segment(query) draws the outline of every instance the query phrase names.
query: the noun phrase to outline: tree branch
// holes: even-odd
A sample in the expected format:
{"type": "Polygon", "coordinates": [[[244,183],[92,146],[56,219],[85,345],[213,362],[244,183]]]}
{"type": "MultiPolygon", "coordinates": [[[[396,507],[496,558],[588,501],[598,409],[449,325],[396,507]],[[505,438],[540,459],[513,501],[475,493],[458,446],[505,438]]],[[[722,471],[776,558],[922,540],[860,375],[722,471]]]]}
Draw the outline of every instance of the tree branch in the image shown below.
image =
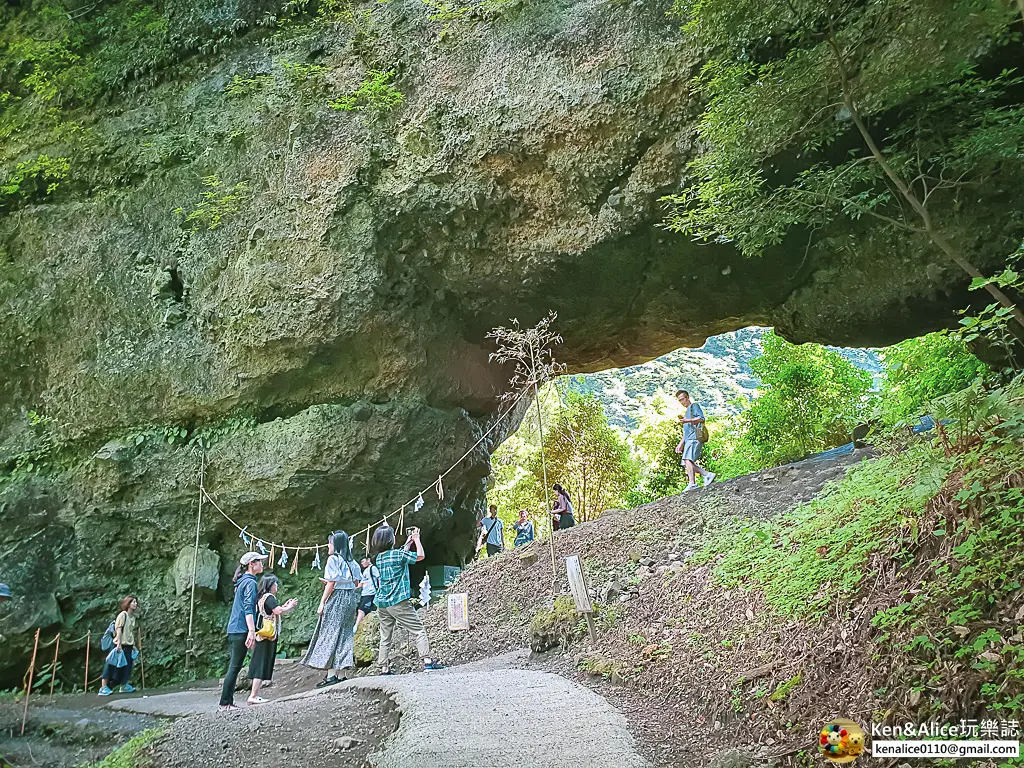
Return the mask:
{"type": "MultiPolygon", "coordinates": [[[[935,229],[928,209],[914,193],[903,179],[888,162],[867,127],[853,99],[842,53],[835,38],[834,30],[830,21],[830,32],[828,43],[836,57],[845,102],[857,129],[872,155],[883,170],[921,219],[926,234],[945,254],[951,260],[973,278],[984,278],[980,271],[969,261],[940,233],[935,229]]],[[[1002,306],[1009,309],[1017,322],[1024,326],[1024,312],[995,285],[988,283],[985,288],[1002,306]]],[[[1017,1],[1024,6],[1024,0],[1017,1]]]]}

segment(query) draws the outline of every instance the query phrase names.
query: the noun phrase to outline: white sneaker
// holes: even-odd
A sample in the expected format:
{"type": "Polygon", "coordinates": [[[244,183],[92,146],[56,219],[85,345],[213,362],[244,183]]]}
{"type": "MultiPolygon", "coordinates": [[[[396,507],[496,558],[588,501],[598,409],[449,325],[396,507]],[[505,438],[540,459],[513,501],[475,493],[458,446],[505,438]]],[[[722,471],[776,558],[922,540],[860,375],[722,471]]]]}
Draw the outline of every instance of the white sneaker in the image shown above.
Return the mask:
{"type": "Polygon", "coordinates": [[[698,489],[698,486],[694,483],[690,483],[692,484],[688,484],[684,490],[684,492],[687,492],[698,489]]]}
{"type": "Polygon", "coordinates": [[[716,477],[716,473],[708,471],[704,476],[704,485],[705,487],[709,485],[714,482],[716,477]]]}

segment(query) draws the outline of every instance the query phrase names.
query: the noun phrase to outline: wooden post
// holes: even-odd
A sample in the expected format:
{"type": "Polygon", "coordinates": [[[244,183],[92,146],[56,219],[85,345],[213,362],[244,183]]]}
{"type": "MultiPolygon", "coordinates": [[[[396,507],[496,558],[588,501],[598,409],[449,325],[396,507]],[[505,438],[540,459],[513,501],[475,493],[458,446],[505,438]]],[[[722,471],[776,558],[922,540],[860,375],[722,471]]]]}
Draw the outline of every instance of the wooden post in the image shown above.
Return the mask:
{"type": "Polygon", "coordinates": [[[89,674],[89,663],[91,640],[91,630],[87,630],[87,637],[85,666],[85,670],[83,688],[83,692],[88,692],[89,674]]]}
{"type": "Polygon", "coordinates": [[[35,635],[33,652],[28,673],[28,678],[25,690],[25,703],[21,731],[21,735],[24,736],[27,718],[27,714],[36,658],[39,641],[40,629],[37,628],[35,635]]]}
{"type": "Polygon", "coordinates": [[[55,639],[55,650],[54,659],[51,671],[51,676],[50,695],[53,696],[55,682],[58,658],[60,642],[60,633],[58,633],[55,639]]]}
{"type": "Polygon", "coordinates": [[[144,691],[145,689],[144,660],[142,650],[142,627],[138,626],[138,644],[139,658],[141,677],[141,687],[144,691]]]}
{"type": "Polygon", "coordinates": [[[594,609],[585,580],[579,556],[572,555],[566,558],[566,567],[570,590],[578,613],[582,614],[585,618],[592,643],[596,644],[597,640],[596,629],[593,619],[594,609]]]}

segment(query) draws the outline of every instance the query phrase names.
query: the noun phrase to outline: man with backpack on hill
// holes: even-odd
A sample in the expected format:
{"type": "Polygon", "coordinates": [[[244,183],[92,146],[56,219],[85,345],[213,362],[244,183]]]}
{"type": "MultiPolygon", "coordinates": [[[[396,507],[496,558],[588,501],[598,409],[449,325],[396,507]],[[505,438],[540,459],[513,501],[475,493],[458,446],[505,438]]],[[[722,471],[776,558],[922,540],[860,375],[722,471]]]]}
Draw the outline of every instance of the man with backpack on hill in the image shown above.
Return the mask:
{"type": "Polygon", "coordinates": [[[700,459],[703,447],[709,437],[705,422],[705,416],[701,406],[691,401],[689,393],[681,389],[676,392],[675,396],[679,403],[685,408],[685,412],[680,418],[683,428],[683,436],[675,451],[682,456],[682,463],[686,470],[688,479],[688,484],[684,491],[690,491],[698,488],[694,476],[699,472],[703,479],[705,488],[715,480],[716,474],[702,467],[697,463],[700,459]]]}
{"type": "Polygon", "coordinates": [[[497,516],[497,506],[492,504],[489,508],[489,516],[482,519],[479,524],[479,539],[477,548],[478,552],[483,548],[485,543],[488,557],[492,557],[503,550],[503,523],[497,516]]]}

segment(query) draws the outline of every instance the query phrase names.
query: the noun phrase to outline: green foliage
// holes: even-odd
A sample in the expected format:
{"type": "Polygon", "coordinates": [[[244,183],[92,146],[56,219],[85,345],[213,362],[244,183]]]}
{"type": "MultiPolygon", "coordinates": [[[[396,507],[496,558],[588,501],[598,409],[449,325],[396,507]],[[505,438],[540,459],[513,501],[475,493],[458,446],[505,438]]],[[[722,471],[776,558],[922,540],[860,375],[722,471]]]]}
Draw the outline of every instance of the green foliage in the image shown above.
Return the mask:
{"type": "Polygon", "coordinates": [[[395,88],[392,82],[396,72],[370,69],[367,73],[363,82],[355,91],[330,103],[332,109],[347,111],[360,111],[367,110],[380,114],[388,112],[402,103],[404,99],[403,94],[395,88]]]}
{"type": "Polygon", "coordinates": [[[738,414],[721,419],[711,419],[708,423],[710,441],[704,448],[701,464],[715,473],[720,481],[755,472],[768,466],[762,455],[748,440],[744,410],[738,414]]]}
{"type": "Polygon", "coordinates": [[[69,176],[70,162],[68,157],[52,157],[43,153],[31,160],[19,163],[11,174],[0,186],[0,206],[3,206],[4,198],[18,197],[24,200],[40,199],[52,194],[59,186],[61,181],[69,176]]]}
{"type": "MultiPolygon", "coordinates": [[[[544,501],[548,495],[532,469],[539,460],[539,434],[536,421],[536,411],[534,406],[526,415],[520,428],[506,439],[492,455],[493,482],[489,483],[487,498],[488,504],[496,504],[507,532],[518,518],[518,510],[527,509],[537,535],[549,528],[548,506],[544,501]]],[[[540,389],[540,400],[543,420],[546,425],[552,424],[561,406],[559,395],[555,385],[550,383],[540,389]]]]}
{"type": "Polygon", "coordinates": [[[969,352],[964,342],[956,335],[945,332],[937,332],[921,337],[906,340],[882,351],[884,374],[878,407],[885,424],[895,424],[904,420],[914,420],[923,413],[928,403],[937,398],[963,389],[987,373],[987,367],[969,352]]]}
{"type": "Polygon", "coordinates": [[[225,190],[224,183],[214,174],[202,178],[202,184],[206,189],[201,194],[201,200],[189,213],[179,206],[173,213],[184,217],[184,221],[192,225],[193,230],[213,230],[219,227],[225,218],[239,211],[249,197],[249,187],[247,182],[239,182],[225,190]]]}
{"type": "Polygon", "coordinates": [[[103,760],[94,764],[89,768],[146,768],[152,763],[147,755],[149,748],[156,744],[165,733],[165,727],[158,727],[145,730],[135,736],[125,744],[115,750],[103,760]]]}
{"type": "Polygon", "coordinates": [[[785,681],[779,683],[776,688],[770,696],[770,700],[774,702],[778,702],[783,700],[795,689],[802,683],[802,677],[801,672],[797,674],[785,681]]]}
{"type": "Polygon", "coordinates": [[[539,608],[530,623],[531,648],[536,652],[541,652],[558,647],[565,647],[582,636],[585,629],[575,608],[575,604],[571,595],[558,595],[551,608],[539,608]]]}
{"type": "Polygon", "coordinates": [[[842,232],[842,222],[858,221],[894,236],[924,231],[936,247],[949,254],[950,238],[942,234],[945,222],[933,216],[937,203],[968,208],[985,204],[983,194],[957,195],[968,184],[990,186],[1019,172],[1024,158],[1024,108],[1014,96],[1021,79],[1012,71],[985,78],[975,73],[979,61],[1007,42],[1017,16],[1012,4],[991,0],[847,3],[840,0],[676,0],[675,10],[696,45],[712,53],[698,81],[708,104],[698,127],[708,149],[691,164],[692,186],[667,200],[675,206],[667,224],[702,241],[733,241],[744,254],[755,255],[780,244],[795,227],[829,238],[842,232]],[[872,131],[869,118],[885,114],[894,127],[872,131]]]}
{"type": "MultiPolygon", "coordinates": [[[[1005,359],[1008,373],[1018,373],[1024,370],[1024,361],[1020,357],[1021,334],[1019,325],[1013,320],[1011,308],[993,302],[975,315],[964,309],[958,336],[964,343],[978,343],[995,349],[1005,359]]],[[[1024,241],[1016,252],[1009,257],[1007,267],[1000,273],[988,278],[975,278],[971,284],[971,290],[978,290],[990,285],[995,285],[1008,295],[1024,296],[1024,241]]]]}
{"type": "Polygon", "coordinates": [[[743,415],[746,439],[753,447],[759,461],[768,466],[792,460],[848,442],[851,429],[858,419],[871,383],[869,376],[835,351],[813,344],[794,346],[771,331],[764,338],[764,354],[750,363],[763,384],[762,393],[743,415]]]}
{"type": "MultiPolygon", "coordinates": [[[[577,522],[583,522],[596,517],[605,509],[622,505],[626,494],[633,485],[636,471],[626,441],[609,426],[601,404],[596,397],[569,392],[566,396],[565,403],[545,436],[548,482],[561,484],[570,494],[577,522]]],[[[535,460],[531,468],[536,478],[541,479],[542,471],[539,461],[535,460]]]]}
{"type": "Polygon", "coordinates": [[[720,555],[715,574],[726,584],[761,589],[769,602],[781,615],[809,619],[836,604],[844,604],[861,584],[873,553],[886,546],[901,529],[923,513],[927,502],[937,493],[953,465],[927,444],[919,444],[899,454],[865,462],[851,470],[844,479],[829,486],[822,495],[783,519],[738,522],[698,556],[700,562],[720,555]]]}
{"type": "Polygon", "coordinates": [[[681,437],[681,427],[677,417],[683,411],[675,399],[663,393],[658,393],[647,400],[647,405],[641,412],[637,426],[630,436],[635,460],[640,469],[638,482],[627,495],[627,503],[632,506],[648,503],[663,497],[681,492],[687,482],[686,474],[680,464],[680,456],[674,451],[681,437]]]}

